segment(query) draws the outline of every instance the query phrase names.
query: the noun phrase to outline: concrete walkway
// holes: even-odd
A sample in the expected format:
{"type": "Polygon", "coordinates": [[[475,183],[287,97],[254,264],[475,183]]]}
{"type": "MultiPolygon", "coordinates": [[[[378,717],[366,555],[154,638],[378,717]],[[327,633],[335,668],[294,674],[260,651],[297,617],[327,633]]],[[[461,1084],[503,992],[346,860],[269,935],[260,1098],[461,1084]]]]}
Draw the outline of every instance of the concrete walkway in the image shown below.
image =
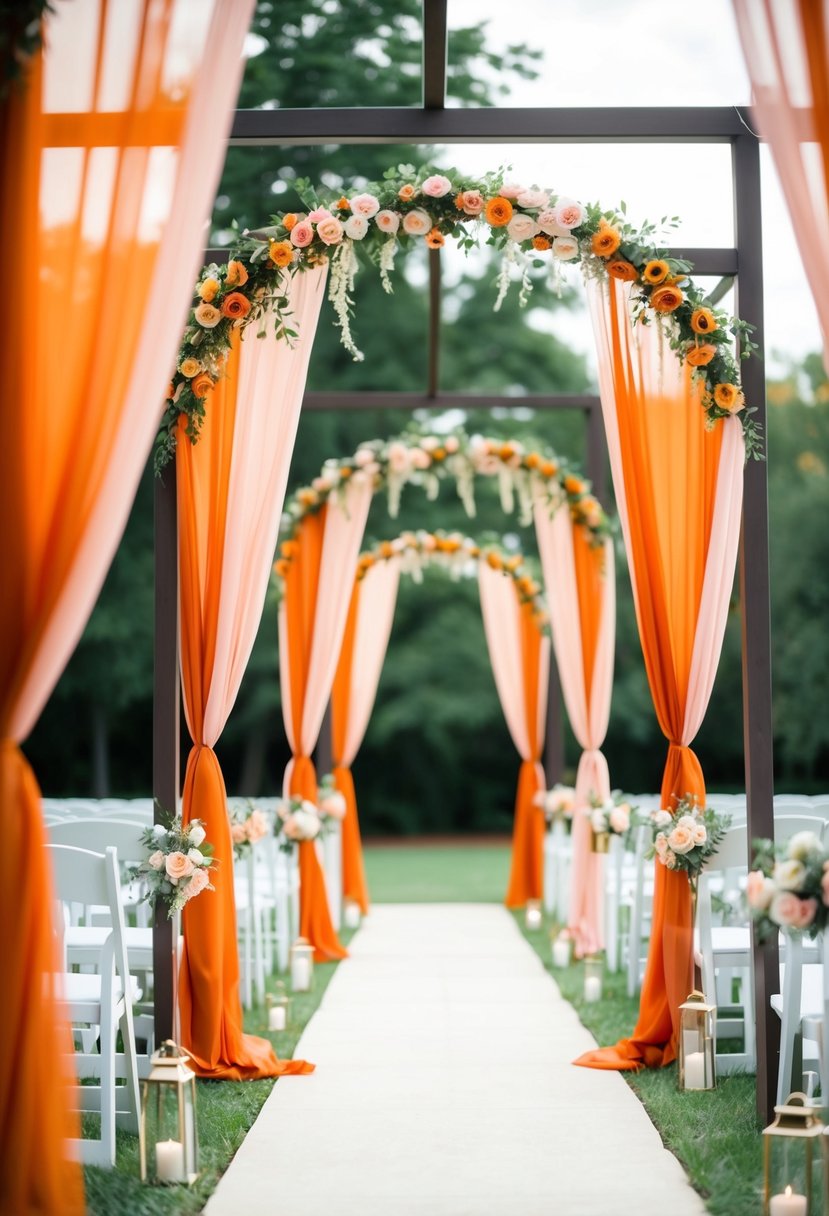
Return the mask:
{"type": "Polygon", "coordinates": [[[519,1216],[702,1216],[706,1209],[620,1075],[572,1067],[572,1059],[595,1044],[506,913],[495,905],[378,905],[353,940],[350,959],[340,965],[296,1052],[317,1064],[315,1075],[280,1080],[205,1211],[210,1216],[519,1216]]]}

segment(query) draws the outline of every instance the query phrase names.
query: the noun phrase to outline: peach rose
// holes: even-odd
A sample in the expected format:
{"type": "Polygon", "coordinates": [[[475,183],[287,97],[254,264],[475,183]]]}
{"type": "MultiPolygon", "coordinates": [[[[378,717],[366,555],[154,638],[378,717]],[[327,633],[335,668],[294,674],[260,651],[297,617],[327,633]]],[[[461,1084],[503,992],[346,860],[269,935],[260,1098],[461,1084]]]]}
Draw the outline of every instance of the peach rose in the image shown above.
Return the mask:
{"type": "Polygon", "coordinates": [[[347,807],[346,799],[343,794],[338,790],[332,790],[321,799],[319,804],[322,812],[331,817],[341,820],[345,817],[347,807]]]}
{"type": "Polygon", "coordinates": [[[398,190],[398,197],[405,202],[411,201],[415,196],[417,192],[415,187],[411,184],[407,183],[398,190]]]}
{"type": "Polygon", "coordinates": [[[818,901],[812,897],[805,899],[800,899],[797,918],[794,922],[793,927],[802,930],[809,928],[813,924],[818,908],[818,901]]]}
{"type": "Polygon", "coordinates": [[[519,206],[529,210],[542,210],[548,207],[549,199],[549,194],[543,191],[535,189],[528,189],[520,192],[517,196],[516,200],[519,206]]]}
{"type": "Polygon", "coordinates": [[[197,895],[209,885],[209,877],[206,869],[202,868],[195,869],[183,890],[184,901],[188,901],[197,895]]]}
{"type": "Polygon", "coordinates": [[[398,231],[400,224],[400,216],[395,212],[389,209],[385,209],[378,212],[375,218],[375,222],[378,228],[382,231],[392,235],[398,231]]]}
{"type": "Polygon", "coordinates": [[[292,229],[290,235],[291,244],[298,248],[304,248],[311,244],[314,234],[314,230],[312,224],[307,219],[297,222],[292,229]]]}
{"type": "Polygon", "coordinates": [[[432,222],[431,218],[425,210],[418,208],[406,214],[403,219],[403,229],[408,235],[419,236],[424,236],[432,229],[432,222]]]}
{"type": "Polygon", "coordinates": [[[353,215],[361,216],[367,220],[375,216],[380,209],[379,201],[374,195],[367,193],[363,193],[353,197],[349,201],[349,205],[353,215]]]}
{"type": "Polygon", "coordinates": [[[560,199],[554,209],[555,221],[562,228],[570,230],[582,224],[585,217],[585,211],[581,204],[572,199],[560,199]]]}
{"type": "Polygon", "coordinates": [[[203,369],[201,364],[196,358],[188,357],[183,360],[179,368],[182,375],[190,379],[197,375],[203,369]]]}
{"type": "Polygon", "coordinates": [[[177,883],[181,879],[187,877],[192,874],[195,868],[192,861],[184,854],[179,851],[175,851],[167,855],[165,862],[165,869],[168,876],[173,883],[177,883]]]}
{"type": "Polygon", "coordinates": [[[517,243],[532,239],[539,231],[539,226],[533,218],[517,211],[507,223],[507,235],[517,243]]]}
{"type": "Polygon", "coordinates": [[[247,270],[242,262],[234,259],[229,261],[227,269],[226,282],[227,286],[243,286],[248,280],[249,276],[247,270]]]}
{"type": "Polygon", "coordinates": [[[547,209],[540,211],[536,218],[540,228],[544,233],[550,236],[569,236],[569,231],[563,228],[557,223],[555,209],[547,209]]]}
{"type": "Polygon", "coordinates": [[[269,828],[268,819],[260,809],[254,809],[249,817],[247,821],[247,827],[248,839],[254,842],[264,838],[268,834],[269,828]]]}
{"type": "Polygon", "coordinates": [[[522,185],[508,182],[503,185],[499,191],[499,195],[503,198],[517,200],[519,195],[524,193],[525,189],[522,185]]]}
{"type": "Polygon", "coordinates": [[[233,823],[231,826],[231,832],[232,842],[235,844],[240,844],[247,840],[247,828],[245,823],[233,823]]]}
{"type": "Polygon", "coordinates": [[[571,260],[577,256],[579,251],[578,241],[574,237],[568,236],[556,236],[553,241],[553,255],[560,260],[571,260]]]}
{"type": "Polygon", "coordinates": [[[308,214],[307,219],[318,226],[323,221],[332,217],[332,214],[330,210],[324,207],[317,207],[308,214]]]}
{"type": "Polygon", "coordinates": [[[666,835],[660,831],[657,835],[654,841],[654,847],[657,854],[660,858],[664,858],[668,851],[668,843],[666,835]]]}
{"type": "Polygon", "coordinates": [[[756,910],[764,911],[768,909],[776,893],[776,888],[772,880],[764,875],[762,871],[757,870],[749,873],[747,879],[746,894],[749,906],[756,910]]]}
{"type": "Polygon", "coordinates": [[[164,867],[164,855],[159,849],[148,857],[148,863],[151,868],[158,871],[164,867]]]}
{"type": "Polygon", "coordinates": [[[694,825],[692,832],[695,846],[700,846],[706,843],[707,839],[707,830],[704,824],[699,822],[694,825]]]}
{"type": "Polygon", "coordinates": [[[423,194],[429,197],[438,198],[443,197],[451,191],[452,187],[451,183],[448,178],[442,175],[432,175],[423,182],[422,189],[423,194]]]}
{"type": "Polygon", "coordinates": [[[329,246],[341,242],[343,235],[343,225],[336,217],[330,216],[324,218],[318,223],[317,230],[317,234],[322,241],[329,246]]]}
{"type": "Polygon", "coordinates": [[[616,806],[610,811],[609,818],[610,827],[617,833],[622,834],[628,831],[630,824],[630,816],[627,807],[621,806],[616,806]]]}
{"type": "Polygon", "coordinates": [[[463,192],[460,197],[462,209],[466,215],[475,216],[480,214],[484,207],[484,198],[480,191],[476,190],[469,190],[463,192]]]}
{"type": "Polygon", "coordinates": [[[789,891],[784,891],[777,894],[772,901],[769,910],[769,915],[773,922],[782,927],[796,927],[801,920],[802,914],[800,907],[801,901],[798,896],[789,891]]]}
{"type": "Polygon", "coordinates": [[[191,382],[191,390],[197,399],[202,399],[206,397],[215,383],[208,374],[202,373],[194,378],[191,382]]]}
{"type": "Polygon", "coordinates": [[[668,846],[675,854],[684,855],[690,852],[694,847],[694,838],[692,830],[685,825],[678,823],[668,836],[668,846]]]}
{"type": "Polygon", "coordinates": [[[194,317],[198,324],[204,328],[213,328],[219,324],[222,319],[222,312],[211,304],[202,302],[194,311],[194,317]]]}

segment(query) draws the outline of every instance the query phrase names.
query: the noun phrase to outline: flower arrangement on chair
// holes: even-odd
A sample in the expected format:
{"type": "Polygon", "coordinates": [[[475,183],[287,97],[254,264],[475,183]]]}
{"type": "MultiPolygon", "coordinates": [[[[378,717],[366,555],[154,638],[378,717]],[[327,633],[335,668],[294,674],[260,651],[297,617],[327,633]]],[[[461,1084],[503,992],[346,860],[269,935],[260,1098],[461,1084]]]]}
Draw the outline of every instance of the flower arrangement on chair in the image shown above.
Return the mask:
{"type": "Polygon", "coordinates": [[[635,818],[636,807],[632,806],[620,791],[612,791],[608,799],[601,799],[592,792],[590,798],[590,809],[585,811],[588,817],[593,834],[593,851],[606,852],[610,837],[614,835],[624,837],[628,833],[635,818]]]}
{"type": "Polygon", "coordinates": [[[277,836],[280,850],[290,854],[298,844],[314,840],[319,836],[323,828],[323,822],[317,806],[308,800],[294,797],[281,799],[277,805],[274,829],[277,836]]]}
{"type": "Polygon", "coordinates": [[[650,859],[655,857],[669,870],[685,872],[695,900],[698,877],[709,858],[715,854],[730,823],[730,817],[707,807],[700,806],[693,796],[687,795],[677,801],[673,809],[662,808],[651,813],[650,818],[653,834],[653,844],[647,855],[650,859]]]}
{"type": "Polygon", "coordinates": [[[231,836],[233,843],[235,856],[239,858],[245,855],[255,843],[267,836],[271,829],[270,822],[267,815],[250,800],[247,800],[244,806],[237,806],[229,810],[231,826],[231,836]]]}
{"type": "Polygon", "coordinates": [[[325,831],[326,821],[342,821],[345,817],[347,810],[346,798],[336,786],[332,774],[326,774],[322,779],[319,785],[318,804],[318,810],[323,823],[323,831],[325,831]]]}
{"type": "Polygon", "coordinates": [[[815,833],[803,831],[793,835],[785,845],[777,846],[767,838],[755,841],[755,868],[748,876],[746,895],[751,914],[757,923],[760,939],[766,939],[781,929],[807,933],[812,937],[825,928],[829,918],[829,854],[815,833]]]}
{"type": "Polygon", "coordinates": [[[157,823],[143,831],[141,840],[148,853],[147,859],[131,869],[131,876],[145,882],[147,889],[146,898],[153,906],[159,898],[167,905],[168,915],[171,919],[190,900],[205,890],[213,890],[208,871],[216,864],[213,855],[213,845],[206,841],[206,834],[202,820],[193,819],[185,826],[178,815],[166,825],[157,823]]]}
{"type": "Polygon", "coordinates": [[[539,791],[534,798],[534,805],[540,809],[544,816],[548,829],[552,828],[555,823],[561,823],[569,830],[571,824],[575,801],[575,788],[556,783],[551,789],[539,791]]]}

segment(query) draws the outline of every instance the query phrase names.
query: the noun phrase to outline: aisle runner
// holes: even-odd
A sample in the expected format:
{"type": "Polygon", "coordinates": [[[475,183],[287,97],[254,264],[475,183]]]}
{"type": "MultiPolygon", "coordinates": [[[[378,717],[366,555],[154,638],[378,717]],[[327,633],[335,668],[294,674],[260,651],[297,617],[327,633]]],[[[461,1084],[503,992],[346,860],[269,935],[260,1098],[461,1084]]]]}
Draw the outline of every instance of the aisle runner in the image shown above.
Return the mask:
{"type": "Polygon", "coordinates": [[[493,905],[376,905],[334,977],[296,1052],[317,1064],[315,1075],[280,1080],[206,1209],[207,1216],[501,1216],[703,1216],[705,1209],[674,1157],[668,1153],[637,1099],[619,1074],[572,1067],[571,1060],[595,1044],[504,910],[493,905]]]}

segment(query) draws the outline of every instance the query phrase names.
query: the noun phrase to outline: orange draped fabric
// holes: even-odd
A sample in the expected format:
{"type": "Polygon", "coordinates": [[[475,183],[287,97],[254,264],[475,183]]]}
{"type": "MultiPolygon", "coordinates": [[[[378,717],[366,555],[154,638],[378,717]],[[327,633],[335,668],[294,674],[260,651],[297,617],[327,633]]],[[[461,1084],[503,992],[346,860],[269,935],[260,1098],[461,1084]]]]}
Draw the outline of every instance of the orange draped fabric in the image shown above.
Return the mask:
{"type": "MultiPolygon", "coordinates": [[[[706,428],[699,387],[679,364],[655,329],[634,332],[627,314],[627,294],[612,280],[607,288],[594,286],[591,302],[600,348],[602,401],[617,497],[624,530],[646,671],[659,726],[670,744],[661,789],[663,807],[687,795],[704,803],[705,787],[700,763],[684,740],[696,733],[696,726],[689,730],[689,696],[718,486],[725,425],[706,428]]],[[[631,1037],[610,1048],[586,1053],[577,1063],[597,1068],[625,1069],[668,1064],[675,1058],[679,1005],[692,989],[692,926],[690,889],[686,875],[655,863],[655,888],[649,956],[641,994],[639,1018],[631,1037]]],[[[736,541],[723,561],[720,583],[733,581],[736,541]]],[[[696,691],[700,722],[707,697],[696,691]]],[[[713,671],[720,649],[712,629],[713,671]]],[[[738,478],[742,475],[740,439],[738,478]]]]}
{"type": "Polygon", "coordinates": [[[79,1216],[85,1209],[80,1168],[67,1162],[65,1139],[79,1135],[78,1120],[69,1114],[65,1081],[72,1045],[45,978],[59,969],[53,934],[53,889],[36,781],[18,746],[34,726],[88,619],[120,537],[156,429],[216,178],[227,116],[238,86],[240,51],[252,4],[207,6],[177,26],[193,38],[177,51],[176,79],[169,79],[170,36],[177,5],[140,0],[116,38],[111,4],[65,4],[45,17],[45,55],[36,55],[0,106],[0,237],[3,249],[20,264],[0,336],[0,545],[4,557],[0,590],[0,826],[4,843],[0,874],[0,918],[16,929],[5,942],[0,1067],[0,1210],[20,1216],[79,1216]],[[221,62],[223,52],[233,60],[220,86],[202,90],[196,73],[201,61],[221,62]],[[71,112],[72,141],[61,143],[54,126],[71,112]]]}
{"type": "Polygon", "coordinates": [[[526,718],[530,757],[521,761],[516,795],[510,876],[505,902],[508,907],[524,907],[529,900],[540,900],[543,894],[543,861],[544,819],[533,799],[544,786],[544,779],[540,764],[540,758],[544,740],[538,711],[542,634],[533,617],[533,606],[524,602],[520,609],[520,638],[524,711],[526,718]]]}
{"type": "Polygon", "coordinates": [[[188,760],[183,793],[182,820],[201,819],[215,851],[214,891],[205,891],[183,908],[184,945],[180,977],[179,1003],[183,1044],[200,1076],[236,1080],[310,1072],[314,1068],[303,1061],[278,1061],[268,1040],[244,1034],[240,996],[232,845],[224,780],[212,744],[230,707],[221,692],[222,705],[212,732],[205,732],[205,717],[216,670],[219,631],[222,623],[224,565],[230,548],[246,541],[227,532],[234,456],[242,439],[235,437],[241,353],[237,336],[226,372],[210,395],[201,437],[196,446],[187,441],[182,418],[176,451],[180,583],[181,667],[186,717],[193,744],[188,760]]]}
{"type": "Polygon", "coordinates": [[[342,825],[343,896],[358,904],[364,916],[369,911],[369,900],[362,849],[356,794],[350,765],[343,763],[346,743],[356,631],[360,605],[361,583],[355,582],[350,603],[346,627],[331,696],[332,745],[333,755],[333,776],[336,786],[346,799],[346,812],[342,825]]]}
{"type": "MultiPolygon", "coordinates": [[[[285,579],[284,617],[288,655],[289,711],[294,727],[294,739],[299,740],[302,735],[302,720],[311,658],[327,506],[318,512],[305,517],[296,538],[296,550],[285,579]]],[[[347,953],[340,942],[331,920],[323,874],[313,841],[299,844],[300,894],[300,934],[314,946],[316,961],[346,958],[347,953]]],[[[295,754],[291,769],[288,794],[316,802],[318,795],[317,776],[312,760],[307,755],[295,754]]]]}

